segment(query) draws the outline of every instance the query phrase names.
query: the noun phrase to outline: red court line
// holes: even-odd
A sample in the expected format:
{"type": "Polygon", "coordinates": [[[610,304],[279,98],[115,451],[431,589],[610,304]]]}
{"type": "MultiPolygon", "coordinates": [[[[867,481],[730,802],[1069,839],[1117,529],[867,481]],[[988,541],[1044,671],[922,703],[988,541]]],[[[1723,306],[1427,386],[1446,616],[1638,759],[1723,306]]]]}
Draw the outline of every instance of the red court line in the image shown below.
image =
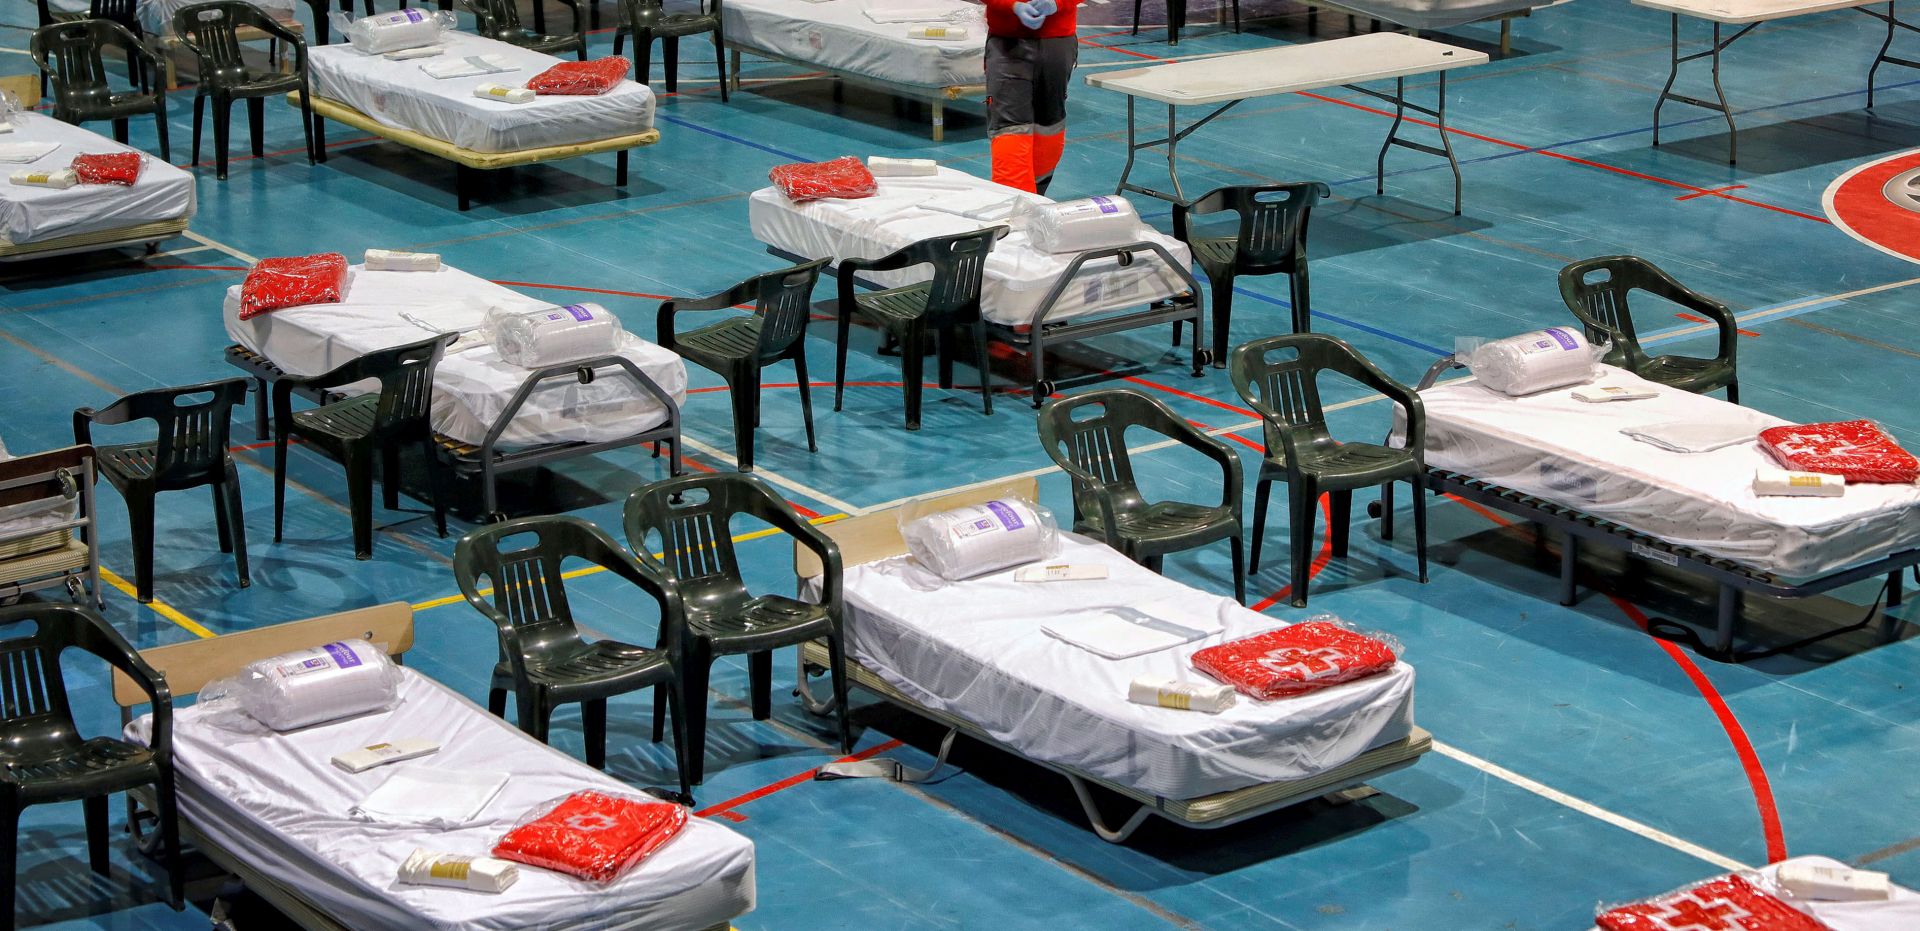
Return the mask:
{"type": "MultiPolygon", "coordinates": [[[[1674,316],[1681,319],[1696,323],[1712,323],[1712,321],[1702,317],[1688,313],[1675,313],[1674,316]]],[[[1736,332],[1741,335],[1751,337],[1757,337],[1761,335],[1757,332],[1745,329],[1736,329],[1736,332]]]]}
{"type": "Polygon", "coordinates": [[[1687,194],[1676,197],[1676,201],[1685,201],[1704,196],[1721,194],[1733,190],[1744,189],[1748,185],[1740,184],[1734,184],[1705,191],[1687,194]]]}
{"type": "MultiPolygon", "coordinates": [[[[1254,411],[1228,403],[1134,376],[1120,376],[1122,380],[1165,392],[1180,397],[1240,414],[1249,418],[1260,419],[1260,415],[1254,411]]],[[[1115,374],[1107,371],[1108,375],[1115,374]]]]}
{"type": "Polygon", "coordinates": [[[1166,61],[1163,57],[1157,56],[1128,49],[1094,42],[1082,36],[1077,40],[1080,44],[1151,61],[1166,61]]]}
{"type": "MultiPolygon", "coordinates": [[[[810,781],[819,770],[814,768],[701,810],[695,813],[698,817],[723,816],[735,821],[744,819],[733,815],[733,810],[746,804],[810,781]]],[[[901,747],[905,743],[898,739],[890,739],[872,747],[843,757],[833,762],[858,762],[901,747]]]]}

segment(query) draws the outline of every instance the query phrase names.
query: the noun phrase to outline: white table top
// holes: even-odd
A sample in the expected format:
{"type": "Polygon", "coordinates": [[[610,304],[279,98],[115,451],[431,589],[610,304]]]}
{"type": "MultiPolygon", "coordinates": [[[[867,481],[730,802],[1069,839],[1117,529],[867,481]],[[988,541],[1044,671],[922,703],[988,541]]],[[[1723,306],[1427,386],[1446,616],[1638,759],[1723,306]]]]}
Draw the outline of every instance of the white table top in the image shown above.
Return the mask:
{"type": "Polygon", "coordinates": [[[1670,13],[1713,22],[1740,25],[1873,5],[1886,0],[1632,0],[1632,4],[1670,13]]]}
{"type": "Polygon", "coordinates": [[[1488,54],[1402,34],[1380,32],[1297,45],[1275,47],[1187,61],[1090,74],[1087,84],[1145,99],[1176,105],[1205,105],[1442,71],[1488,63],[1488,54]]]}

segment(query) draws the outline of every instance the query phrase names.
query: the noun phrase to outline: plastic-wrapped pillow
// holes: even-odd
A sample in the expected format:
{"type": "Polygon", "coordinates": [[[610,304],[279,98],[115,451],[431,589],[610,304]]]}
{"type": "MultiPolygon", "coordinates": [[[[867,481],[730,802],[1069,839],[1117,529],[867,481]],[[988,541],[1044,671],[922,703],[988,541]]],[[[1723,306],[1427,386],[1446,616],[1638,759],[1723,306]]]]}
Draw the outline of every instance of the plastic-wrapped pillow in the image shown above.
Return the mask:
{"type": "Polygon", "coordinates": [[[1259,701],[1300,695],[1385,672],[1394,667],[1402,648],[1397,640],[1383,633],[1363,632],[1333,615],[1318,615],[1304,622],[1198,650],[1191,658],[1192,667],[1259,701]]]}
{"type": "Polygon", "coordinates": [[[1122,196],[1102,195],[1074,201],[1033,205],[1027,209],[1029,242],[1036,248],[1047,253],[1075,253],[1130,244],[1142,238],[1141,222],[1133,206],[1122,196]]]}
{"type": "Polygon", "coordinates": [[[922,515],[910,504],[901,508],[899,516],[900,531],[911,557],[949,581],[958,581],[1054,557],[1060,551],[1059,529],[1049,510],[1019,498],[1011,497],[922,515]]]}
{"type": "Polygon", "coordinates": [[[502,361],[525,368],[536,368],[604,357],[617,352],[623,330],[619,319],[599,304],[585,303],[511,313],[493,307],[486,316],[483,329],[502,361]]]}
{"type": "Polygon", "coordinates": [[[345,14],[336,12],[331,16],[334,26],[341,31],[356,50],[366,54],[378,54],[405,49],[429,46],[439,43],[445,34],[457,28],[457,17],[450,11],[427,11],[415,9],[402,9],[397,11],[349,20],[345,14]]]}
{"type": "Polygon", "coordinates": [[[1832,931],[1828,925],[1795,907],[1785,898],[1771,890],[1757,874],[1737,873],[1718,877],[1635,902],[1598,908],[1595,923],[1603,931],[1782,931],[1832,931]]]}
{"type": "Polygon", "coordinates": [[[815,163],[792,163],[774,167],[769,173],[770,181],[793,203],[804,203],[827,198],[856,199],[873,196],[878,190],[878,182],[868,167],[855,156],[845,156],[830,161],[815,163]]]}
{"type": "Polygon", "coordinates": [[[244,320],[281,308],[313,304],[341,302],[346,289],[347,259],[338,252],[313,255],[262,259],[252,267],[242,285],[239,319],[244,320]]]}
{"type": "Polygon", "coordinates": [[[587,61],[568,61],[557,64],[527,81],[525,86],[539,95],[591,96],[604,94],[619,86],[626,78],[631,67],[626,57],[610,56],[587,61]]]}
{"type": "Polygon", "coordinates": [[[676,804],[638,799],[594,791],[582,791],[535,808],[499,840],[490,853],[494,857],[561,872],[601,884],[613,882],[678,835],[688,821],[687,809],[676,804]]]}
{"type": "Polygon", "coordinates": [[[1899,446],[1893,438],[1870,420],[1772,427],[1759,433],[1759,443],[1772,457],[1791,470],[1843,476],[1850,483],[1908,484],[1920,479],[1920,460],[1899,446]]]}
{"type": "Polygon", "coordinates": [[[1510,396],[1520,396],[1593,381],[1595,367],[1606,351],[1606,344],[1590,345],[1578,329],[1567,327],[1551,327],[1504,339],[1481,342],[1464,352],[1457,350],[1455,356],[1465,363],[1480,383],[1510,396]]]}
{"type": "Polygon", "coordinates": [[[131,187],[138,179],[144,164],[145,156],[130,151],[117,153],[77,155],[69,165],[81,184],[111,184],[131,187]]]}
{"type": "Polygon", "coordinates": [[[401,673],[385,652],[367,641],[356,639],[325,644],[311,649],[290,652],[248,664],[222,688],[209,687],[206,692],[216,695],[222,692],[247,715],[277,731],[287,731],[336,720],[391,709],[397,701],[401,673]]]}

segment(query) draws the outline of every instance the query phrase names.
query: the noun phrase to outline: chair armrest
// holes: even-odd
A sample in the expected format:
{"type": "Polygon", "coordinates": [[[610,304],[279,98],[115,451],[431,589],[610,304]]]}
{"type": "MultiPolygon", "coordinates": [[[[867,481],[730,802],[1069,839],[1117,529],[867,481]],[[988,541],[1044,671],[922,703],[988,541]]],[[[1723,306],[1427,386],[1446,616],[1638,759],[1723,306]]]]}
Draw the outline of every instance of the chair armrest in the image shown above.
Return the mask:
{"type": "Polygon", "coordinates": [[[75,410],[72,415],[73,429],[76,445],[92,445],[91,432],[91,425],[97,413],[92,407],[83,407],[75,410]]]}
{"type": "Polygon", "coordinates": [[[909,246],[877,258],[870,258],[853,257],[840,260],[837,264],[839,274],[844,281],[863,271],[887,271],[903,269],[912,266],[909,246]]]}
{"type": "Polygon", "coordinates": [[[279,22],[269,15],[263,14],[253,22],[248,24],[273,37],[290,44],[303,56],[306,45],[304,38],[285,25],[279,22]]]}
{"type": "Polygon", "coordinates": [[[1238,511],[1242,499],[1243,481],[1242,465],[1237,452],[1221,440],[1183,421],[1176,421],[1176,429],[1171,437],[1186,446],[1214,460],[1222,467],[1224,484],[1222,506],[1238,511]]]}
{"type": "Polygon", "coordinates": [[[703,312],[730,309],[740,304],[757,298],[756,278],[719,293],[700,298],[666,300],[660,305],[657,318],[658,336],[657,342],[665,348],[674,349],[673,317],[680,312],[703,312]]]}
{"type": "Polygon", "coordinates": [[[100,659],[126,675],[146,696],[153,709],[154,725],[149,745],[156,757],[164,763],[171,756],[171,691],[165,677],[144,660],[123,637],[105,626],[91,626],[83,629],[73,642],[74,647],[100,659]]]}

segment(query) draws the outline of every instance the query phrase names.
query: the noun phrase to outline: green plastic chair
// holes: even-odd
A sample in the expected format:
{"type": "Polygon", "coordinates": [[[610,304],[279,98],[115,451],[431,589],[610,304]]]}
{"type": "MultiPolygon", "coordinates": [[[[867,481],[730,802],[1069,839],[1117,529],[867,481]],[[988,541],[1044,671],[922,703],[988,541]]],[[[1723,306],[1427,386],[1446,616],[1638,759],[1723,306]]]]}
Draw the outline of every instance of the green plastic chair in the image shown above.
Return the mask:
{"type": "Polygon", "coordinates": [[[1656,383],[1693,393],[1706,393],[1725,387],[1728,401],[1739,404],[1736,359],[1739,323],[1725,304],[1685,287],[1651,262],[1638,257],[1621,255],[1594,258],[1567,265],[1558,275],[1563,301],[1584,326],[1589,341],[1607,340],[1611,347],[1603,360],[1656,383]],[[1629,306],[1629,292],[1638,289],[1710,319],[1718,328],[1717,356],[1710,359],[1673,355],[1649,356],[1639,344],[1629,306]]]}
{"type": "Polygon", "coordinates": [[[205,104],[209,98],[214,102],[216,178],[227,179],[229,122],[233,100],[241,99],[247,103],[253,157],[264,156],[264,106],[267,98],[297,92],[309,164],[316,159],[308,84],[307,45],[301,36],[255,6],[241,0],[214,0],[181,8],[174,15],[175,30],[182,44],[196,56],[199,73],[194,105],[193,162],[198,165],[205,104]],[[295,67],[292,73],[254,67],[245,62],[239,29],[251,28],[295,50],[295,67]]]}
{"type": "Polygon", "coordinates": [[[78,125],[90,121],[110,121],[114,139],[124,145],[129,140],[129,119],[152,114],[163,161],[170,160],[169,124],[167,119],[165,81],[154,79],[151,93],[144,89],[150,75],[158,75],[162,64],[135,32],[109,19],[99,18],[50,24],[36,31],[30,41],[30,55],[53,86],[55,104],[52,113],[55,119],[78,125]],[[110,46],[120,47],[142,87],[138,90],[115,90],[108,79],[101,51],[110,46]]]}
{"type": "MultiPolygon", "coordinates": [[[[1311,211],[1318,201],[1331,195],[1329,187],[1320,181],[1264,185],[1234,186],[1217,189],[1191,202],[1174,204],[1173,223],[1175,237],[1186,243],[1207,277],[1212,306],[1213,357],[1217,368],[1223,366],[1227,357],[1235,279],[1242,276],[1288,275],[1293,333],[1311,331],[1311,308],[1308,271],[1307,236],[1311,211]],[[1240,223],[1232,235],[1195,233],[1189,218],[1225,212],[1236,212],[1240,223]]],[[[1174,323],[1174,345],[1180,345],[1181,322],[1174,323]]]]}
{"type": "Polygon", "coordinates": [[[76,444],[94,445],[92,427],[153,421],[156,439],[117,445],[95,445],[98,473],[119,492],[128,506],[137,600],[149,604],[153,597],[155,500],[158,493],[208,486],[212,491],[220,551],[233,554],[240,587],[250,586],[240,481],[229,449],[232,409],[246,402],[247,380],[230,379],[206,384],[148,390],[118,399],[104,409],[79,408],[72,417],[76,444]]]}
{"type": "MultiPolygon", "coordinates": [[[[566,562],[573,559],[601,568],[633,584],[660,604],[663,636],[677,595],[601,529],[575,516],[550,516],[519,519],[475,529],[456,543],[453,572],[468,603],[497,626],[500,653],[489,686],[489,711],[504,718],[507,692],[514,694],[519,728],[546,743],[552,712],[561,704],[580,702],[587,762],[596,768],[605,768],[607,699],[652,687],[654,704],[672,709],[675,754],[681,794],[688,794],[684,730],[676,673],[668,651],[604,639],[587,642],[579,632],[565,585],[566,562]]],[[[663,738],[657,724],[653,741],[663,738]]]]}
{"type": "Polygon", "coordinates": [[[930,331],[939,337],[940,388],[953,388],[953,353],[959,329],[970,333],[981,381],[984,414],[991,415],[993,410],[985,327],[980,304],[986,257],[1009,229],[998,225],[984,230],[924,239],[878,259],[847,258],[838,265],[838,330],[834,411],[842,409],[850,325],[853,315],[859,315],[899,341],[906,409],[906,430],[919,430],[920,422],[925,341],[930,331]],[[932,266],[931,280],[884,290],[859,292],[855,286],[860,273],[902,270],[923,265],[932,266]]]}
{"type": "Polygon", "coordinates": [[[168,901],[176,911],[182,908],[184,875],[181,863],[171,739],[171,693],[165,680],[98,614],[77,606],[34,603],[0,609],[0,629],[11,630],[15,624],[32,624],[33,633],[0,640],[0,789],[0,817],[5,819],[4,863],[0,863],[0,912],[8,929],[14,926],[21,815],[30,806],[79,800],[83,806],[91,870],[109,876],[109,795],[144,786],[154,786],[163,862],[169,878],[168,901]],[[70,706],[60,658],[70,648],[95,656],[126,675],[145,694],[152,707],[152,732],[146,747],[114,737],[81,737],[70,706]]]}
{"type": "Polygon", "coordinates": [[[1332,556],[1347,556],[1353,490],[1380,486],[1382,537],[1391,537],[1392,483],[1405,480],[1414,487],[1414,511],[1419,582],[1427,582],[1427,526],[1424,487],[1424,407],[1417,393],[1386,375],[1350,345],[1332,336],[1308,333],[1255,340],[1234,348],[1228,372],[1239,396],[1263,418],[1266,453],[1257,482],[1252,561],[1257,573],[1271,482],[1287,483],[1291,516],[1292,606],[1305,608],[1318,502],[1321,493],[1330,495],[1330,535],[1332,556]],[[1385,396],[1403,410],[1407,439],[1405,448],[1335,440],[1329,433],[1316,379],[1322,371],[1340,374],[1385,396]]]}
{"type": "Polygon", "coordinates": [[[572,13],[572,32],[565,34],[546,34],[544,0],[534,0],[533,7],[535,19],[534,27],[530,30],[521,24],[517,0],[460,0],[462,6],[476,17],[476,32],[482,36],[539,52],[555,55],[568,51],[574,51],[580,60],[586,60],[587,46],[584,30],[585,23],[577,0],[559,0],[572,13]]]}
{"type": "Polygon", "coordinates": [[[458,335],[448,333],[403,346],[372,352],[347,362],[326,373],[311,377],[281,376],[273,385],[275,472],[275,543],[282,540],[288,441],[295,436],[341,461],[346,471],[356,558],[366,560],[372,557],[372,487],[376,457],[382,466],[383,505],[389,510],[397,510],[400,480],[399,455],[404,444],[418,444],[427,467],[434,516],[439,536],[446,537],[443,470],[439,465],[430,416],[434,372],[448,343],[458,335]],[[381,386],[377,393],[355,396],[298,412],[291,410],[292,395],[297,391],[310,394],[377,378],[381,386]]]}
{"type": "Polygon", "coordinates": [[[670,300],[661,304],[658,314],[658,344],[721,376],[728,386],[733,408],[737,461],[742,472],[752,470],[754,433],[760,422],[760,373],[766,366],[790,360],[795,368],[809,452],[816,452],[804,335],[811,315],[811,294],[827,259],[820,259],[778,271],[762,274],[719,294],[695,300],[670,300]],[[727,310],[749,302],[757,304],[753,313],[739,315],[684,333],[674,333],[675,315],[684,312],[727,310]]]}
{"type": "MultiPolygon", "coordinates": [[[[717,61],[721,102],[729,101],[729,87],[721,0],[702,1],[697,12],[667,12],[661,0],[618,0],[623,22],[616,27],[613,43],[613,53],[620,56],[629,33],[634,37],[636,80],[643,84],[650,83],[651,47],[656,37],[661,41],[666,91],[671,94],[677,91],[677,71],[680,38],[704,34],[710,35],[717,61]]],[[[593,15],[597,29],[597,4],[593,15]]]]}
{"type": "Polygon", "coordinates": [[[1242,535],[1242,468],[1238,455],[1223,442],[1188,424],[1155,398],[1127,389],[1108,389],[1046,402],[1037,423],[1041,444],[1051,458],[1071,478],[1074,504],[1073,531],[1097,537],[1128,557],[1159,573],[1165,555],[1225,540],[1230,541],[1236,599],[1244,605],[1246,576],[1242,535]],[[1159,434],[1216,461],[1222,470],[1222,498],[1217,506],[1175,501],[1147,502],[1139,489],[1129,455],[1127,433],[1132,427],[1159,434]]]}
{"type": "MultiPolygon", "coordinates": [[[[685,761],[695,785],[703,782],[708,683],[715,656],[747,654],[753,719],[766,720],[771,714],[772,650],[816,639],[827,640],[842,752],[851,752],[843,646],[842,563],[838,545],[806,521],[757,477],[736,473],[682,476],[653,483],[634,491],[625,504],[625,528],[629,547],[678,594],[667,607],[665,642],[679,671],[687,744],[685,761]],[[730,528],[734,516],[756,518],[789,535],[817,556],[824,568],[820,602],[813,604],[774,594],[750,593],[741,575],[730,528]]],[[[661,712],[656,704],[656,731],[661,712]]]]}

